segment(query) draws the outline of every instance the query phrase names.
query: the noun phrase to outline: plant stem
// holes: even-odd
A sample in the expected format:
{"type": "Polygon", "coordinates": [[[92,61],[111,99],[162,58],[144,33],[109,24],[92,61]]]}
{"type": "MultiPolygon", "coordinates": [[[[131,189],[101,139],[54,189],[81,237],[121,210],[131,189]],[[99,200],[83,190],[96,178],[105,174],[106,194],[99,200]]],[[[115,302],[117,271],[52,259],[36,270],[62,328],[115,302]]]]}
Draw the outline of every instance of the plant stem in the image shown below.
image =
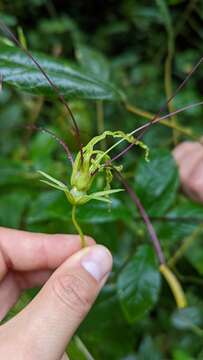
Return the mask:
{"type": "Polygon", "coordinates": [[[82,248],[86,247],[87,244],[86,243],[84,235],[81,228],[76,219],[76,205],[73,205],[72,208],[72,221],[77,231],[80,236],[81,242],[81,246],[82,248]]]}
{"type": "Polygon", "coordinates": [[[159,269],[160,269],[161,274],[162,274],[170,287],[176,301],[178,308],[183,308],[187,306],[187,303],[186,298],[180,283],[175,275],[169,268],[166,264],[161,264],[159,269]]]}
{"type": "MultiPolygon", "coordinates": [[[[168,35],[168,51],[165,62],[164,67],[164,81],[166,96],[167,100],[169,98],[173,99],[172,80],[172,64],[174,53],[174,36],[172,24],[170,21],[168,25],[166,28],[168,35]]],[[[177,121],[175,116],[174,116],[172,117],[171,118],[171,122],[173,126],[173,137],[174,145],[178,144],[177,143],[178,138],[176,129],[175,129],[177,121]]],[[[168,104],[168,108],[169,112],[173,112],[174,111],[174,107],[171,101],[169,101],[168,104]]]]}
{"type": "Polygon", "coordinates": [[[129,194],[132,200],[135,204],[139,211],[143,220],[147,227],[150,237],[151,241],[153,245],[157,256],[160,263],[159,270],[164,277],[168,284],[172,292],[176,302],[178,308],[183,308],[187,306],[187,301],[183,290],[181,284],[173,272],[169,268],[165,262],[164,254],[163,254],[160,243],[157,237],[156,233],[148,215],[143,206],[140,200],[125,178],[113,167],[119,180],[121,181],[129,194]]]}
{"type": "MultiPolygon", "coordinates": [[[[103,102],[100,100],[96,101],[97,120],[97,127],[98,133],[99,135],[103,133],[105,129],[104,128],[104,115],[103,102]]],[[[101,150],[103,150],[104,152],[106,145],[105,140],[102,140],[100,144],[101,150]]]]}
{"type": "Polygon", "coordinates": [[[164,255],[162,251],[160,243],[157,237],[156,233],[147,213],[146,212],[140,200],[133,189],[130,186],[124,177],[114,168],[115,171],[117,176],[123,184],[139,211],[143,220],[147,227],[150,237],[151,240],[160,263],[161,264],[165,264],[165,260],[164,255]]]}
{"type": "MultiPolygon", "coordinates": [[[[196,106],[203,105],[203,102],[199,102],[199,103],[189,105],[181,109],[179,109],[175,111],[172,113],[170,113],[159,118],[154,117],[154,121],[153,119],[149,122],[138,128],[134,130],[130,133],[127,135],[133,135],[138,132],[142,130],[143,130],[137,137],[137,139],[140,139],[146,132],[146,131],[150,129],[150,127],[159,122],[161,121],[159,120],[165,119],[179,113],[196,106]]],[[[122,156],[130,150],[135,144],[136,143],[131,143],[123,150],[121,152],[111,159],[111,162],[116,160],[122,156]]],[[[202,145],[202,142],[196,136],[192,135],[190,129],[188,129],[188,135],[192,138],[197,141],[202,145]]],[[[116,146],[121,143],[125,139],[121,139],[109,149],[105,152],[105,154],[110,151],[116,146]]]]}
{"type": "MultiPolygon", "coordinates": [[[[193,135],[191,129],[183,127],[177,123],[173,124],[175,123],[170,122],[170,120],[159,120],[159,123],[168,127],[176,130],[188,136],[190,136],[192,137],[196,135],[193,135]]],[[[143,110],[137,107],[127,103],[125,103],[125,108],[126,106],[127,111],[138,115],[144,118],[151,120],[155,117],[155,114],[143,110]]]]}
{"type": "MultiPolygon", "coordinates": [[[[197,103],[186,106],[183,108],[177,110],[172,113],[167,114],[163,116],[152,119],[152,121],[148,122],[141,126],[135,129],[126,135],[131,136],[142,130],[143,130],[141,134],[137,137],[138,140],[141,136],[140,135],[144,135],[144,134],[149,128],[162,120],[170,117],[174,115],[179,113],[197,106],[203,105],[203,101],[197,103]]],[[[102,154],[97,161],[98,164],[104,156],[114,149],[116,147],[126,139],[122,138],[120,140],[115,143],[102,154]]],[[[136,140],[135,138],[135,142],[131,143],[123,150],[113,158],[110,162],[114,161],[115,160],[124,154],[131,148],[135,145],[136,145],[136,140]]],[[[200,140],[194,135],[193,136],[190,129],[185,130],[185,128],[184,133],[189,136],[195,140],[200,142],[200,144],[202,144],[200,140]]]]}

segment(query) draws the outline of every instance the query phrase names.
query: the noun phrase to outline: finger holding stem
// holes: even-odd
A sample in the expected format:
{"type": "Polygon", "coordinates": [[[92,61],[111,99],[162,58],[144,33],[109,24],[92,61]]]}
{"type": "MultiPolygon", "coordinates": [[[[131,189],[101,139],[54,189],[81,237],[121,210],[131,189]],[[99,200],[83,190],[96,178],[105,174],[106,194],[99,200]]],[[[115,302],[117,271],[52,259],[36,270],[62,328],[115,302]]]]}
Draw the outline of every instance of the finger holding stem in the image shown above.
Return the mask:
{"type": "Polygon", "coordinates": [[[76,219],[76,205],[73,205],[72,208],[72,221],[77,231],[80,236],[81,242],[81,246],[82,248],[86,247],[87,243],[86,245],[86,241],[82,230],[76,219]]]}

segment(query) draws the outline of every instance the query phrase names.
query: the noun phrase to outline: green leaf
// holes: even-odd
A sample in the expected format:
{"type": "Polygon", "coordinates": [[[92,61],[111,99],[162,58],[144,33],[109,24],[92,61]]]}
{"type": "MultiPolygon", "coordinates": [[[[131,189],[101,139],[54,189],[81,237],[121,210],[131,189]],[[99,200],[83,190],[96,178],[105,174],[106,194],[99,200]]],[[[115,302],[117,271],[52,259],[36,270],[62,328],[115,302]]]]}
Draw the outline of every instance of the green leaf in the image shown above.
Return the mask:
{"type": "Polygon", "coordinates": [[[195,326],[200,326],[203,322],[203,313],[201,309],[197,307],[188,307],[188,308],[177,310],[176,310],[172,316],[172,323],[175,328],[182,330],[189,330],[195,326]]]}
{"type": "MultiPolygon", "coordinates": [[[[64,61],[60,61],[48,56],[33,53],[34,57],[43,68],[49,76],[54,84],[58,87],[61,93],[68,98],[98,99],[119,100],[123,99],[123,94],[111,84],[94,78],[88,75],[74,65],[64,61]]],[[[21,90],[26,91],[32,94],[51,96],[55,95],[53,90],[39,70],[28,56],[19,49],[14,47],[6,46],[0,46],[0,62],[1,74],[4,78],[4,82],[14,86],[21,90]]]]}
{"type": "Polygon", "coordinates": [[[0,197],[0,225],[8,227],[17,228],[20,226],[22,217],[24,212],[24,211],[28,205],[31,198],[30,194],[23,190],[19,190],[18,188],[18,191],[9,193],[1,194],[0,197]]]}
{"type": "Polygon", "coordinates": [[[157,149],[150,152],[150,160],[151,161],[147,162],[142,158],[138,164],[135,176],[135,187],[137,194],[140,198],[144,207],[150,215],[155,216],[159,216],[163,214],[173,203],[175,199],[177,193],[177,189],[179,184],[178,177],[178,173],[176,164],[171,154],[168,150],[157,149]]]}
{"type": "Polygon", "coordinates": [[[177,350],[176,348],[173,352],[173,360],[192,360],[190,354],[189,354],[182,349],[177,348],[177,350]]]}
{"type": "Polygon", "coordinates": [[[189,248],[185,255],[186,255],[187,260],[189,261],[198,272],[201,275],[203,275],[203,230],[202,228],[201,235],[197,238],[195,238],[195,240],[191,246],[189,248]]]}
{"type": "Polygon", "coordinates": [[[6,315],[2,321],[0,321],[0,325],[2,325],[6,322],[10,320],[26,307],[30,302],[37,294],[38,293],[38,289],[36,288],[32,288],[34,289],[29,289],[23,292],[19,299],[15,305],[6,315]]]}
{"type": "Polygon", "coordinates": [[[77,359],[84,360],[94,360],[94,359],[85,345],[81,339],[77,336],[75,336],[71,341],[68,347],[67,353],[70,359],[71,360],[79,360],[77,359]]]}
{"type": "Polygon", "coordinates": [[[97,78],[101,78],[105,81],[109,80],[110,71],[110,67],[108,62],[104,55],[98,51],[89,47],[79,44],[77,47],[76,52],[76,56],[81,66],[82,66],[83,70],[97,78]]]}
{"type": "Polygon", "coordinates": [[[138,356],[138,360],[160,360],[162,359],[161,354],[158,350],[151,337],[152,336],[146,336],[142,342],[139,348],[138,356]]]}
{"type": "Polygon", "coordinates": [[[161,222],[158,228],[158,234],[159,238],[164,240],[165,244],[173,246],[178,242],[182,241],[194,231],[203,218],[203,205],[195,203],[187,199],[183,199],[183,201],[179,202],[172,210],[167,213],[166,218],[167,220],[161,222]]]}
{"type": "Polygon", "coordinates": [[[29,168],[26,164],[21,161],[12,160],[8,158],[5,158],[1,157],[0,160],[0,186],[9,185],[20,184],[24,183],[22,182],[28,183],[28,179],[30,179],[32,175],[30,173],[29,168]]]}
{"type": "Polygon", "coordinates": [[[153,249],[148,245],[141,245],[137,250],[137,251],[121,272],[119,275],[117,285],[118,294],[122,308],[126,317],[129,322],[133,322],[137,320],[147,314],[153,307],[156,303],[158,299],[160,287],[160,274],[156,265],[155,255],[153,249]]]}
{"type": "MultiPolygon", "coordinates": [[[[38,196],[32,203],[28,215],[27,220],[29,224],[40,223],[40,222],[58,220],[66,222],[71,220],[71,207],[66,198],[65,195],[60,192],[56,191],[49,191],[39,194],[38,196]]],[[[116,198],[112,198],[111,206],[110,209],[108,204],[96,201],[78,207],[77,212],[77,217],[80,222],[87,223],[99,223],[110,222],[115,221],[119,219],[125,220],[129,220],[131,215],[127,208],[120,200],[116,198]]]]}

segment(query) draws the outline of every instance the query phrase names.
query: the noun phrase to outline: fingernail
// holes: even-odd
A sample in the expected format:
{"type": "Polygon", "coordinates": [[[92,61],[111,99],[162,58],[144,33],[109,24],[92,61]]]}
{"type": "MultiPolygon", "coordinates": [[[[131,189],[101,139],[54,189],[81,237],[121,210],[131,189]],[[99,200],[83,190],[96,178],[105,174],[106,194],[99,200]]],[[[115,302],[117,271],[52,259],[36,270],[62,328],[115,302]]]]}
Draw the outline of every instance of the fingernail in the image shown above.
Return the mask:
{"type": "Polygon", "coordinates": [[[112,265],[112,257],[109,251],[104,246],[100,245],[90,246],[88,253],[85,254],[81,260],[81,264],[84,269],[99,282],[101,281],[108,272],[110,272],[112,265]]]}

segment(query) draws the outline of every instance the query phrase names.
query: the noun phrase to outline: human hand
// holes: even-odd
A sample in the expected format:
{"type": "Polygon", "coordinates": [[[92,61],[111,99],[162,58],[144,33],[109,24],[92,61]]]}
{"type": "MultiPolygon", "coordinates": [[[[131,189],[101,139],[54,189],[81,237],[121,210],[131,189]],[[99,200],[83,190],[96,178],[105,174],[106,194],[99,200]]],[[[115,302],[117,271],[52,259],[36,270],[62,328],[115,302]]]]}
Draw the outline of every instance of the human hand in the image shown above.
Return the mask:
{"type": "Polygon", "coordinates": [[[187,141],[180,144],[174,149],[173,154],[178,165],[180,173],[180,177],[182,186],[184,192],[188,195],[194,200],[199,202],[203,202],[203,145],[197,142],[191,142],[187,141]]]}
{"type": "Polygon", "coordinates": [[[105,282],[111,269],[112,263],[112,256],[104,246],[96,245],[92,239],[87,237],[88,247],[81,250],[79,237],[72,235],[47,235],[0,228],[0,319],[2,319],[8,311],[15,303],[24,289],[45,284],[33,301],[15,317],[0,327],[0,359],[19,360],[64,360],[68,358],[64,353],[67,344],[91,307],[95,299],[105,282]]]}

